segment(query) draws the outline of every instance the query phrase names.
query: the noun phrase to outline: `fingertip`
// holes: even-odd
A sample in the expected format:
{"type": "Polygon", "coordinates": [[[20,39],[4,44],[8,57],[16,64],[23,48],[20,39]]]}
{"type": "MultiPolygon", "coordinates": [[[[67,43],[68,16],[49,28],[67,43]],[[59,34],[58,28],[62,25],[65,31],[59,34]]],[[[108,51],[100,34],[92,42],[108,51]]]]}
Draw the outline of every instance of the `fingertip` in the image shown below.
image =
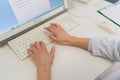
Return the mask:
{"type": "Polygon", "coordinates": [[[51,55],[54,55],[55,51],[55,47],[54,45],[51,49],[51,55]]]}
{"type": "Polygon", "coordinates": [[[59,25],[57,23],[53,23],[50,25],[53,25],[57,27],[59,25]]]}
{"type": "Polygon", "coordinates": [[[43,28],[47,30],[49,28],[47,27],[43,28]]]}
{"type": "Polygon", "coordinates": [[[42,41],[40,41],[40,44],[41,48],[46,48],[46,46],[44,42],[42,41]]]}
{"type": "Polygon", "coordinates": [[[42,44],[45,42],[41,41],[38,43],[42,44]]]}
{"type": "Polygon", "coordinates": [[[30,45],[31,49],[34,45],[32,44],[30,45]]]}
{"type": "Polygon", "coordinates": [[[27,49],[27,54],[29,51],[29,49],[27,49]]]}
{"type": "Polygon", "coordinates": [[[51,25],[55,25],[57,23],[51,23],[51,25]]]}
{"type": "Polygon", "coordinates": [[[51,36],[52,35],[47,36],[51,39],[52,39],[51,36]]]}
{"type": "Polygon", "coordinates": [[[27,49],[27,53],[30,55],[32,55],[32,53],[30,49],[27,49]]]}
{"type": "Polygon", "coordinates": [[[36,41],[33,43],[36,44],[38,42],[36,41]]]}
{"type": "Polygon", "coordinates": [[[28,54],[30,51],[30,49],[27,49],[28,54]]]}
{"type": "Polygon", "coordinates": [[[46,44],[42,41],[41,42],[42,44],[46,44]]]}
{"type": "Polygon", "coordinates": [[[34,43],[34,46],[38,45],[37,44],[36,40],[34,43]]]}
{"type": "Polygon", "coordinates": [[[55,46],[54,46],[51,48],[55,50],[55,46]]]}

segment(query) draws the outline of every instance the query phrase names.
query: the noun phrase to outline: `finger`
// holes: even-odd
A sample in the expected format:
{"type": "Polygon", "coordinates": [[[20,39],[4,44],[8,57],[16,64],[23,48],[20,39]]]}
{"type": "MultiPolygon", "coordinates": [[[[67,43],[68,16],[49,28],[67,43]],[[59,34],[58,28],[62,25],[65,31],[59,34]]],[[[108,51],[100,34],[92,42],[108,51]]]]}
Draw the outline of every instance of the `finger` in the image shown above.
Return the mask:
{"type": "Polygon", "coordinates": [[[35,60],[35,56],[30,49],[26,51],[28,52],[28,53],[33,60],[35,60]]]}
{"type": "Polygon", "coordinates": [[[31,56],[33,56],[33,54],[31,50],[29,49],[28,48],[27,53],[31,56]]]}
{"type": "MultiPolygon", "coordinates": [[[[65,31],[62,26],[58,24],[52,23],[52,26],[53,24],[56,28],[57,29],[65,31]]],[[[57,32],[56,33],[57,35],[57,32]]]]}
{"type": "Polygon", "coordinates": [[[57,29],[60,25],[55,23],[51,23],[51,25],[54,25],[57,29]]]}
{"type": "Polygon", "coordinates": [[[51,23],[50,25],[44,28],[45,29],[47,30],[50,26],[51,28],[51,23]]]}
{"type": "Polygon", "coordinates": [[[54,28],[52,29],[57,29],[57,28],[56,24],[53,23],[52,22],[50,27],[54,28]]]}
{"type": "Polygon", "coordinates": [[[36,42],[34,43],[36,48],[39,49],[42,47],[40,46],[39,42],[36,42]]]}
{"type": "Polygon", "coordinates": [[[57,41],[57,38],[52,34],[48,36],[49,38],[55,41],[57,41]]]}
{"type": "Polygon", "coordinates": [[[55,47],[52,47],[50,53],[51,56],[54,56],[55,51],[55,47]]]}
{"type": "Polygon", "coordinates": [[[46,48],[46,46],[44,42],[42,41],[40,41],[40,44],[41,48],[46,48]]]}
{"type": "Polygon", "coordinates": [[[54,34],[56,33],[56,30],[54,28],[50,27],[44,29],[48,29],[46,30],[54,34]]]}
{"type": "Polygon", "coordinates": [[[52,47],[50,53],[51,58],[54,59],[55,49],[55,47],[52,47]]]}
{"type": "Polygon", "coordinates": [[[35,42],[35,46],[36,46],[37,53],[40,53],[42,47],[41,46],[39,43],[40,42],[35,42]]]}
{"type": "Polygon", "coordinates": [[[37,51],[34,45],[32,44],[31,43],[31,47],[30,47],[33,53],[37,53],[37,51]]]}
{"type": "Polygon", "coordinates": [[[47,51],[47,49],[45,43],[41,41],[40,44],[42,46],[41,50],[42,48],[42,51],[46,53],[47,51]]]}

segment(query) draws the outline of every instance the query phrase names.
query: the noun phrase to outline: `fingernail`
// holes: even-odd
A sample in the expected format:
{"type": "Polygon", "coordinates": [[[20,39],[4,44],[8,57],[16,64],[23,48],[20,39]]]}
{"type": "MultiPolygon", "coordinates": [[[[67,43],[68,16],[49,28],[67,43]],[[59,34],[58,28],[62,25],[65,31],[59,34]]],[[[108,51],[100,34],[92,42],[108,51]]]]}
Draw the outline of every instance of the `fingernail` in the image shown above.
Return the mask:
{"type": "Polygon", "coordinates": [[[27,53],[28,52],[31,50],[27,49],[27,53]]]}

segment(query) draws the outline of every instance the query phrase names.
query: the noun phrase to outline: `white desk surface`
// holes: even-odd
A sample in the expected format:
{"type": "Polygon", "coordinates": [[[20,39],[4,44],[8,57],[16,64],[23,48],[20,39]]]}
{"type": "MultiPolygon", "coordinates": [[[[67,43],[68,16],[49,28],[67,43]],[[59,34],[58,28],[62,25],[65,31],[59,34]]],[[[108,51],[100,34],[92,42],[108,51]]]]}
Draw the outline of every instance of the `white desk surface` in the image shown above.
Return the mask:
{"type": "MultiPolygon", "coordinates": [[[[103,59],[99,57],[92,56],[90,52],[84,50],[76,47],[61,45],[59,45],[55,43],[52,43],[47,46],[49,50],[50,49],[52,45],[56,46],[56,52],[54,62],[52,69],[52,80],[93,80],[100,74],[110,66],[113,62],[103,59]]],[[[107,19],[102,16],[98,13],[97,14],[97,10],[102,8],[110,4],[111,3],[106,2],[103,0],[92,0],[90,3],[86,4],[76,3],[75,1],[75,8],[69,11],[76,16],[80,22],[80,25],[75,28],[72,31],[68,32],[72,35],[80,37],[95,37],[110,36],[112,35],[108,33],[101,29],[97,26],[99,22],[105,21],[109,21],[107,19]]],[[[1,48],[0,49],[0,80],[37,80],[36,75],[36,68],[34,64],[29,57],[26,60],[22,61],[18,58],[10,48],[7,45],[1,48]]]]}

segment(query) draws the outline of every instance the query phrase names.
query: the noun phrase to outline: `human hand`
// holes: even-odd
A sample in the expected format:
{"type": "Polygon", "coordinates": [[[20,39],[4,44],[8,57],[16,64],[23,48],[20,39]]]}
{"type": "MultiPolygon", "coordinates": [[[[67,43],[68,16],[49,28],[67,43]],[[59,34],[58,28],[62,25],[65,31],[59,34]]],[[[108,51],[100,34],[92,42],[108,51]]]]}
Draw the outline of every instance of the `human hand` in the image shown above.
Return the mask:
{"type": "Polygon", "coordinates": [[[55,50],[55,49],[53,46],[50,52],[50,55],[49,53],[44,43],[45,42],[36,42],[33,44],[31,44],[30,48],[32,48],[27,50],[29,55],[30,55],[37,66],[37,68],[44,69],[44,70],[48,70],[49,68],[49,71],[53,62],[55,50]]]}
{"type": "Polygon", "coordinates": [[[67,35],[67,31],[66,33],[65,31],[60,25],[52,23],[49,27],[45,28],[46,30],[52,33],[52,34],[49,35],[49,38],[53,40],[58,43],[63,44],[69,45],[69,42],[71,37],[68,33],[67,35]]]}

